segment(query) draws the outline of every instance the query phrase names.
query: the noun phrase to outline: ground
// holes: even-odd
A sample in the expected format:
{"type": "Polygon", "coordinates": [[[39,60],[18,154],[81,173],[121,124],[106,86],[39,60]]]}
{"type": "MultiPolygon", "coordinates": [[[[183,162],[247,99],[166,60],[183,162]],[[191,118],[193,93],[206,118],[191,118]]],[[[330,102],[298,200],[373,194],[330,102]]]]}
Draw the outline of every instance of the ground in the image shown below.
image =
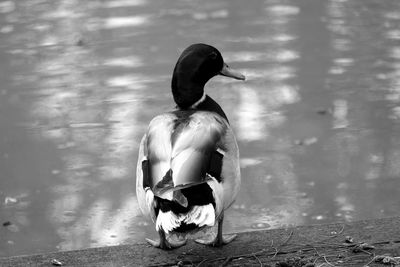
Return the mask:
{"type": "Polygon", "coordinates": [[[309,226],[240,233],[235,241],[221,248],[215,248],[203,246],[191,241],[185,246],[174,250],[165,251],[151,247],[145,243],[110,247],[92,248],[84,250],[60,252],[39,255],[4,258],[0,259],[0,266],[58,266],[109,266],[272,266],[276,267],[347,266],[400,266],[400,232],[400,217],[382,219],[309,226]]]}

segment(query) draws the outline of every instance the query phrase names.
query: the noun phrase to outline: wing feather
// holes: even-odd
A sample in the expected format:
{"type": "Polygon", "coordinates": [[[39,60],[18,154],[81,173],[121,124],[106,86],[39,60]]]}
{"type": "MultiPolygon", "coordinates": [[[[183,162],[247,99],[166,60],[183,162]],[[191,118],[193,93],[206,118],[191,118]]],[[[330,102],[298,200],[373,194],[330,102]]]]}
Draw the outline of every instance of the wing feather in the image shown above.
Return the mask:
{"type": "Polygon", "coordinates": [[[218,145],[225,134],[228,125],[226,121],[221,119],[219,115],[209,112],[197,112],[190,115],[189,122],[186,126],[180,128],[181,133],[175,133],[176,137],[174,145],[172,149],[171,169],[173,174],[172,177],[174,185],[193,184],[200,182],[205,181],[206,177],[206,173],[209,167],[211,154],[218,149],[218,145]]]}
{"type": "Polygon", "coordinates": [[[154,208],[150,207],[155,195],[171,201],[178,195],[176,191],[194,185],[206,182],[211,186],[217,205],[218,213],[223,209],[229,207],[237,193],[240,182],[239,158],[237,144],[231,128],[226,120],[215,113],[204,111],[189,112],[180,111],[167,113],[157,116],[150,122],[148,130],[142,140],[139,155],[137,173],[138,179],[142,181],[137,182],[137,188],[138,200],[141,195],[143,200],[139,202],[142,210],[145,209],[155,220],[154,208]],[[142,166],[143,160],[148,160],[150,190],[143,190],[143,174],[142,166]],[[214,175],[213,171],[221,176],[212,181],[207,173],[214,175]],[[221,177],[227,177],[232,180],[221,184],[221,177]]]}
{"type": "Polygon", "coordinates": [[[154,186],[161,181],[170,168],[170,163],[172,147],[171,142],[171,134],[173,130],[174,124],[176,117],[171,113],[165,113],[154,118],[150,123],[148,128],[147,137],[147,144],[144,145],[147,147],[148,154],[148,158],[150,162],[150,174],[152,182],[152,186],[154,186]]]}

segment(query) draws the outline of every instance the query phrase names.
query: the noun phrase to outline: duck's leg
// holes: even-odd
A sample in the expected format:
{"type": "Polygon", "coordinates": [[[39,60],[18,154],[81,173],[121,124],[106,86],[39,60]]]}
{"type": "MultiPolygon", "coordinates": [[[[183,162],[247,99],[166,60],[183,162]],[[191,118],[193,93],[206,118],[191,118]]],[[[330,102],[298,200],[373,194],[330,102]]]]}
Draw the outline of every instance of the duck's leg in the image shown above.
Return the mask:
{"type": "Polygon", "coordinates": [[[218,230],[217,235],[215,238],[207,239],[196,239],[195,242],[206,245],[217,247],[219,247],[229,243],[235,239],[237,235],[235,234],[225,234],[224,236],[222,232],[224,215],[223,210],[218,220],[218,230]]]}
{"type": "Polygon", "coordinates": [[[159,248],[166,250],[171,249],[178,248],[186,244],[186,239],[178,241],[170,242],[173,240],[169,241],[168,241],[166,236],[164,230],[160,229],[157,234],[161,237],[160,238],[159,240],[152,240],[148,238],[146,238],[146,241],[151,245],[154,247],[159,248]]]}

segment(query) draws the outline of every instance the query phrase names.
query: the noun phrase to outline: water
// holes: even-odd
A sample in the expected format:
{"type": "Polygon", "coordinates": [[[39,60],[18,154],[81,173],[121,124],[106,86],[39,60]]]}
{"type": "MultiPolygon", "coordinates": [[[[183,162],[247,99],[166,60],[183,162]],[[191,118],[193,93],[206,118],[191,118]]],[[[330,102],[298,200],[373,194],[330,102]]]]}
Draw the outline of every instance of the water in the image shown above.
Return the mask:
{"type": "Polygon", "coordinates": [[[187,1],[183,0],[171,2],[135,0],[91,1],[63,0],[35,0],[15,1],[1,0],[0,5],[0,221],[6,225],[0,227],[0,256],[6,256],[119,244],[143,242],[145,236],[154,236],[154,228],[139,212],[134,190],[138,143],[152,117],[174,107],[170,93],[170,80],[174,64],[181,51],[191,43],[205,42],[216,46],[230,65],[246,74],[247,82],[241,82],[217,76],[207,86],[207,92],[222,105],[234,128],[240,146],[243,184],[237,200],[226,216],[225,232],[233,232],[339,221],[348,221],[399,215],[400,167],[400,2],[395,0],[343,0],[187,1]]]}

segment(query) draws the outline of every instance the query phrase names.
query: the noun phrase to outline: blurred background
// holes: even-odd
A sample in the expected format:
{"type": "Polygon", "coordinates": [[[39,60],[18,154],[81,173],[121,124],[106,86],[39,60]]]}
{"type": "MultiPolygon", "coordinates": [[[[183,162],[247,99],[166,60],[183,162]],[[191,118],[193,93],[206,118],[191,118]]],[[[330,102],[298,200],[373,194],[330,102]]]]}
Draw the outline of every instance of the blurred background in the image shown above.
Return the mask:
{"type": "Polygon", "coordinates": [[[230,66],[239,70],[247,76],[245,83],[218,76],[208,83],[206,90],[224,109],[236,133],[241,153],[242,183],[240,194],[226,216],[225,233],[311,224],[360,220],[400,215],[400,0],[251,0],[179,0],[175,1],[115,0],[0,0],[0,257],[110,245],[144,242],[144,237],[155,237],[154,226],[141,216],[135,196],[135,173],[138,145],[151,118],[174,107],[170,89],[171,74],[178,56],[190,44],[200,42],[211,44],[219,49],[230,66]]]}

